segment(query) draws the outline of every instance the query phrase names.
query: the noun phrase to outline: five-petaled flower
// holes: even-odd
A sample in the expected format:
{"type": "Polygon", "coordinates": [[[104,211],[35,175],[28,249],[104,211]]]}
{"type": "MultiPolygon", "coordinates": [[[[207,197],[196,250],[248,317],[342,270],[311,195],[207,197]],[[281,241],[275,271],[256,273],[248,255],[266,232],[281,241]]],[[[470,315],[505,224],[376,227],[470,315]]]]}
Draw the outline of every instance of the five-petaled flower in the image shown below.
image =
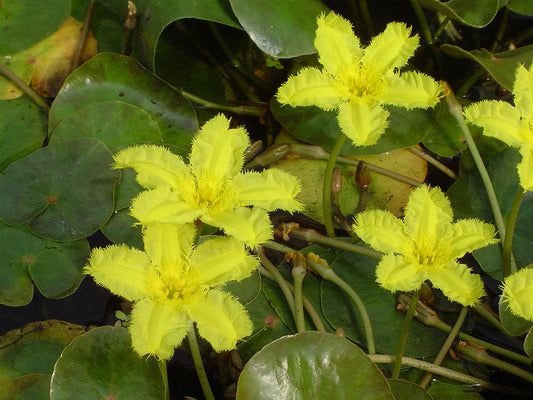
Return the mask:
{"type": "Polygon", "coordinates": [[[508,303],[508,306],[512,313],[529,321],[533,321],[533,268],[530,266],[522,269],[506,277],[502,286],[502,297],[503,301],[508,303]]]}
{"type": "Polygon", "coordinates": [[[453,215],[450,203],[440,189],[422,185],[411,193],[406,207],[403,221],[385,210],[369,210],[358,214],[353,227],[356,234],[373,248],[384,253],[376,269],[377,282],[383,287],[391,291],[409,291],[419,289],[424,280],[429,280],[451,300],[466,306],[474,304],[484,293],[483,285],[479,275],[473,274],[467,266],[456,261],[466,253],[496,242],[494,226],[474,219],[463,219],[453,222],[453,215]]]}
{"type": "Polygon", "coordinates": [[[169,359],[188,332],[191,320],[195,322],[200,335],[211,343],[216,352],[234,349],[238,340],[252,333],[252,324],[243,306],[229,294],[215,287],[231,280],[239,280],[247,277],[258,264],[257,259],[248,254],[243,244],[230,237],[219,237],[211,239],[193,248],[195,233],[194,225],[153,224],[145,228],[143,235],[145,252],[122,245],[111,245],[104,249],[98,248],[94,249],[84,272],[92,276],[97,283],[107,288],[112,292],[134,302],[130,329],[133,347],[139,355],[153,355],[160,359],[169,359]]]}
{"type": "Polygon", "coordinates": [[[515,80],[512,92],[514,96],[515,107],[505,101],[487,100],[472,104],[463,110],[467,121],[483,128],[484,134],[498,139],[511,146],[518,148],[523,160],[517,166],[520,183],[524,190],[529,191],[533,190],[533,62],[528,70],[522,65],[518,66],[515,75],[515,80]]]}
{"type": "Polygon", "coordinates": [[[259,172],[242,172],[244,150],[251,144],[244,128],[229,129],[229,119],[220,114],[207,122],[194,138],[188,165],[181,158],[163,147],[152,145],[135,146],[124,149],[115,156],[115,168],[133,168],[137,173],[137,181],[148,190],[141,192],[132,202],[131,214],[144,226],[154,223],[170,223],[179,224],[190,223],[198,219],[207,224],[221,229],[227,234],[245,243],[250,247],[254,247],[272,237],[272,228],[267,211],[281,209],[292,212],[301,210],[302,204],[295,198],[301,189],[297,179],[284,171],[272,168],[259,172]]]}
{"type": "Polygon", "coordinates": [[[411,71],[399,73],[397,69],[403,67],[412,56],[419,45],[418,36],[410,36],[411,30],[403,23],[395,22],[389,23],[384,31],[373,39],[365,49],[361,47],[359,38],[354,34],[350,23],[331,11],[327,16],[323,14],[318,17],[317,22],[318,26],[314,43],[323,69],[309,67],[301,69],[298,74],[290,77],[278,90],[277,99],[280,103],[292,106],[316,106],[325,110],[338,109],[337,121],[342,132],[353,141],[356,146],[367,146],[375,144],[388,126],[389,112],[381,105],[390,105],[411,108],[424,108],[433,107],[438,103],[441,87],[434,79],[420,72],[411,71]]]}

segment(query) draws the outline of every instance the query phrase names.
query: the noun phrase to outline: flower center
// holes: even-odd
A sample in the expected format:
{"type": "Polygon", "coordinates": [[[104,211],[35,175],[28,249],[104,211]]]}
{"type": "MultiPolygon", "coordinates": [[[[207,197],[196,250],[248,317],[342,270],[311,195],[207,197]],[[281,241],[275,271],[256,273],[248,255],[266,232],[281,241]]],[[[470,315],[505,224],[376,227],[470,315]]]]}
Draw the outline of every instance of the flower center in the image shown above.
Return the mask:
{"type": "Polygon", "coordinates": [[[449,252],[444,242],[430,238],[423,238],[425,239],[420,239],[416,242],[413,241],[410,247],[406,253],[406,257],[409,262],[416,266],[420,271],[431,272],[435,271],[441,268],[446,262],[450,261],[450,258],[446,256],[449,252]]]}
{"type": "Polygon", "coordinates": [[[196,192],[194,197],[194,201],[198,208],[205,209],[211,214],[215,214],[231,207],[233,203],[234,196],[228,181],[226,179],[222,181],[216,175],[206,174],[205,173],[196,177],[196,192]]]}
{"type": "Polygon", "coordinates": [[[366,66],[358,66],[360,67],[350,68],[343,72],[342,76],[342,80],[350,93],[351,97],[363,98],[367,101],[373,101],[379,98],[379,94],[382,90],[383,86],[383,80],[382,75],[378,73],[371,68],[366,66]]]}
{"type": "Polygon", "coordinates": [[[190,271],[183,271],[172,266],[163,266],[155,270],[154,268],[154,274],[150,280],[151,286],[151,291],[155,297],[164,302],[170,302],[176,305],[185,305],[193,303],[198,296],[202,294],[203,290],[196,275],[190,271]]]}

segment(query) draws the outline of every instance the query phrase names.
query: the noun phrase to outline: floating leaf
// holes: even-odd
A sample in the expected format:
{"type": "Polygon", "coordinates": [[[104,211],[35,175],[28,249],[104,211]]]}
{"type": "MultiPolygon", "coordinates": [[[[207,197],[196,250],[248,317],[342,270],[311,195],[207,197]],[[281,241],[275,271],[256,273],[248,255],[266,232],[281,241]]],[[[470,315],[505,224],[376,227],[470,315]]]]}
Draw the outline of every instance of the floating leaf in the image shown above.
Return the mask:
{"type": "Polygon", "coordinates": [[[155,358],[140,358],[132,348],[130,334],[126,328],[105,326],[90,331],[72,341],[64,350],[55,365],[50,387],[50,400],[68,400],[78,398],[86,400],[123,399],[132,399],[159,400],[164,398],[164,387],[160,371],[155,358]]]}
{"type": "Polygon", "coordinates": [[[518,14],[524,15],[533,16],[533,3],[529,0],[509,0],[507,7],[510,10],[518,14]]]}
{"type": "Polygon", "coordinates": [[[420,0],[420,4],[425,8],[442,14],[453,20],[472,27],[481,28],[489,24],[494,19],[499,9],[499,0],[472,0],[468,1],[458,0],[451,0],[444,2],[437,0],[420,0]]]}
{"type": "Polygon", "coordinates": [[[445,44],[441,46],[443,52],[454,57],[471,59],[479,64],[489,72],[496,82],[511,92],[513,86],[516,69],[520,63],[529,66],[533,60],[533,45],[524,46],[516,49],[494,54],[485,49],[468,51],[453,45],[445,44]]]}
{"type": "Polygon", "coordinates": [[[533,359],[533,334],[531,333],[531,329],[530,329],[526,336],[524,341],[523,346],[524,351],[528,356],[529,357],[533,359]]]}
{"type": "Polygon", "coordinates": [[[86,137],[94,137],[100,139],[111,151],[128,144],[149,142],[158,144],[162,144],[162,135],[156,122],[151,118],[150,114],[139,107],[118,101],[110,101],[90,105],[69,115],[56,127],[50,140],[51,144],[68,139],[86,137]]]}
{"type": "Polygon", "coordinates": [[[0,400],[34,400],[47,399],[49,396],[49,389],[51,374],[31,374],[20,377],[8,379],[0,379],[0,400]]]}
{"type": "Polygon", "coordinates": [[[83,278],[82,269],[89,254],[89,244],[85,239],[69,243],[61,243],[55,242],[35,236],[24,227],[10,227],[0,223],[0,239],[3,245],[0,249],[0,303],[12,306],[21,306],[30,303],[33,297],[34,283],[43,295],[50,298],[59,298],[67,296],[77,289],[83,278]]]}
{"type": "Polygon", "coordinates": [[[85,328],[78,325],[71,324],[67,322],[55,320],[46,320],[48,321],[35,322],[28,324],[24,328],[13,330],[8,332],[0,338],[0,378],[12,378],[19,377],[30,374],[51,374],[55,363],[59,357],[64,347],[74,339],[85,332],[85,328]]]}
{"type": "Polygon", "coordinates": [[[166,0],[155,2],[151,0],[138,0],[135,2],[137,9],[137,21],[142,21],[138,27],[138,38],[135,43],[135,47],[144,63],[153,67],[156,48],[160,36],[166,26],[175,21],[185,18],[193,18],[215,22],[237,28],[240,28],[239,24],[235,17],[227,0],[204,0],[200,2],[193,0],[182,0],[178,1],[170,0],[166,0]]]}
{"type": "Polygon", "coordinates": [[[277,58],[290,58],[316,52],[313,43],[317,26],[316,20],[319,14],[329,11],[320,0],[277,0],[274,7],[271,0],[255,0],[252,8],[248,0],[229,0],[233,10],[240,23],[252,40],[264,53],[277,58]]]}
{"type": "Polygon", "coordinates": [[[0,101],[0,129],[0,171],[4,170],[11,162],[21,158],[38,149],[43,145],[46,135],[46,129],[47,119],[45,113],[28,97],[25,96],[15,100],[8,100],[0,101]]]}
{"type": "Polygon", "coordinates": [[[109,168],[113,161],[111,152],[102,142],[94,138],[79,138],[65,141],[40,149],[20,160],[13,162],[0,176],[0,185],[3,189],[0,195],[0,218],[6,223],[12,225],[21,225],[29,222],[29,229],[37,235],[57,241],[72,241],[89,236],[104,224],[113,211],[113,198],[114,186],[120,178],[120,172],[109,168]]]}
{"type": "Polygon", "coordinates": [[[332,334],[316,332],[305,332],[291,336],[287,336],[274,341],[266,346],[249,360],[240,376],[237,388],[236,400],[294,399],[298,400],[335,398],[339,400],[356,398],[360,400],[380,399],[378,400],[394,399],[387,381],[377,366],[371,362],[364,352],[355,345],[344,338],[332,334]]]}
{"type": "Polygon", "coordinates": [[[416,384],[412,382],[400,379],[388,379],[389,385],[391,386],[392,392],[396,400],[434,400],[423,388],[416,384]]]}
{"type": "Polygon", "coordinates": [[[435,123],[428,129],[422,142],[426,148],[442,157],[453,157],[466,149],[462,132],[456,118],[450,114],[448,106],[444,102],[440,102],[432,111],[435,123]]]}
{"type": "Polygon", "coordinates": [[[476,386],[461,385],[444,383],[439,381],[434,380],[428,389],[428,393],[431,395],[434,400],[484,400],[484,398],[479,392],[475,391],[478,390],[476,386]]]}
{"type": "Polygon", "coordinates": [[[133,59],[128,57],[109,53],[100,53],[79,68],[68,77],[53,104],[49,116],[49,134],[53,133],[58,124],[71,114],[93,104],[111,101],[119,101],[136,106],[149,113],[152,118],[159,126],[164,142],[177,145],[185,149],[189,149],[191,138],[198,129],[194,110],[188,101],[181,96],[167,84],[149,72],[133,59]]]}
{"type": "Polygon", "coordinates": [[[59,29],[69,14],[70,8],[70,0],[42,0],[37,4],[32,0],[2,0],[0,7],[0,30],[2,33],[2,39],[0,42],[0,55],[6,55],[13,54],[25,49],[46,38],[59,29]]]}

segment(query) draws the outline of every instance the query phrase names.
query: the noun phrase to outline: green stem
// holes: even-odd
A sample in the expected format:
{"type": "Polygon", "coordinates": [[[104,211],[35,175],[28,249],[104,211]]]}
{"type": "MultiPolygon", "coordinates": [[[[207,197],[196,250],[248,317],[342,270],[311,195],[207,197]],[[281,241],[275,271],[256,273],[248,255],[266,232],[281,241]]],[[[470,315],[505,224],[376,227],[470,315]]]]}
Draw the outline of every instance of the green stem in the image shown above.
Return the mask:
{"type": "MultiPolygon", "coordinates": [[[[420,369],[461,382],[472,385],[480,386],[486,389],[519,396],[530,397],[531,393],[530,391],[524,391],[511,387],[496,384],[455,371],[420,360],[407,357],[403,357],[401,360],[402,365],[420,369]]],[[[368,355],[371,361],[378,364],[386,364],[391,363],[398,357],[394,355],[368,355]]]]}
{"type": "MultiPolygon", "coordinates": [[[[317,312],[311,303],[306,297],[302,295],[303,306],[305,310],[308,314],[316,328],[318,332],[326,333],[325,327],[317,312]]],[[[276,280],[273,275],[268,272],[264,267],[260,266],[259,271],[261,275],[273,281],[277,281],[276,280]]],[[[288,282],[287,284],[293,293],[294,291],[293,285],[288,282]]]]}
{"type": "Polygon", "coordinates": [[[329,156],[324,174],[323,187],[323,207],[324,221],[327,235],[331,237],[335,236],[333,224],[331,189],[332,175],[336,162],[336,160],[347,138],[345,134],[340,133],[334,146],[329,156]]]}
{"type": "Polygon", "coordinates": [[[499,331],[503,333],[507,333],[506,332],[496,314],[495,314],[480,303],[475,303],[472,307],[473,310],[477,313],[491,325],[499,331]]]}
{"type": "Polygon", "coordinates": [[[508,18],[507,13],[503,12],[505,13],[501,13],[502,17],[502,19],[496,35],[496,37],[491,48],[490,52],[495,52],[498,48],[501,43],[505,30],[508,18]]]}
{"type": "Polygon", "coordinates": [[[164,388],[164,398],[165,400],[169,400],[170,398],[169,390],[168,381],[167,367],[166,360],[159,360],[158,362],[158,366],[162,377],[164,388]]]}
{"type": "MultiPolygon", "coordinates": [[[[502,214],[492,182],[473,138],[462,114],[462,108],[450,88],[446,85],[447,90],[446,101],[450,112],[456,119],[459,123],[459,125],[480,175],[484,185],[493,214],[496,226],[500,234],[502,241],[504,241],[506,233],[505,225],[502,214]]],[[[516,266],[511,255],[511,271],[516,271],[516,266]]]]}
{"type": "Polygon", "coordinates": [[[442,32],[446,27],[446,25],[450,22],[450,18],[449,17],[445,17],[435,32],[434,32],[432,41],[435,42],[438,38],[442,32]]]}
{"type": "Polygon", "coordinates": [[[30,87],[23,81],[14,73],[3,64],[0,61],[0,72],[7,78],[25,94],[29,97],[40,107],[48,114],[50,107],[46,101],[34,90],[30,87]]]}
{"type": "Polygon", "coordinates": [[[524,190],[520,185],[514,199],[509,213],[507,219],[506,228],[506,234],[503,241],[503,257],[502,266],[503,274],[504,278],[512,274],[511,273],[516,271],[516,265],[515,267],[515,271],[513,271],[512,264],[512,246],[514,231],[518,215],[524,194],[524,190]]]}
{"type": "Polygon", "coordinates": [[[365,333],[367,344],[369,354],[376,354],[375,345],[372,327],[370,319],[364,303],[354,289],[338,276],[331,268],[324,265],[320,262],[316,262],[312,260],[309,253],[307,260],[308,264],[324,279],[333,283],[341,288],[354,302],[357,308],[362,321],[365,333]]]}
{"type": "Polygon", "coordinates": [[[410,0],[410,1],[415,13],[421,29],[424,36],[427,44],[431,45],[433,42],[433,37],[429,28],[429,26],[423,10],[420,5],[418,0],[410,0]]]}
{"type": "MultiPolygon", "coordinates": [[[[456,322],[450,332],[433,363],[435,365],[440,365],[446,356],[450,348],[458,334],[462,326],[467,315],[468,308],[463,306],[457,319],[456,322]]],[[[423,389],[427,388],[430,382],[433,375],[432,373],[428,372],[423,379],[420,384],[423,389]]]]}
{"type": "Polygon", "coordinates": [[[286,281],[278,270],[270,261],[265,255],[263,250],[259,247],[257,251],[262,265],[274,278],[276,282],[282,291],[289,307],[294,320],[297,320],[293,294],[286,281]]]}
{"type": "Polygon", "coordinates": [[[299,228],[290,230],[289,235],[295,238],[301,239],[310,242],[321,244],[326,246],[333,247],[348,251],[354,253],[368,256],[369,257],[377,259],[381,259],[383,254],[374,250],[355,244],[322,235],[315,231],[316,230],[299,228]]]}
{"type": "Polygon", "coordinates": [[[486,72],[486,70],[482,68],[480,68],[475,71],[462,85],[458,90],[456,96],[459,97],[463,97],[470,89],[486,72]]]}
{"type": "Polygon", "coordinates": [[[128,1],[128,11],[126,20],[124,23],[125,30],[124,41],[122,50],[122,54],[128,56],[132,53],[132,44],[133,34],[136,28],[137,24],[137,11],[136,6],[132,1],[128,1]]]}
{"type": "Polygon", "coordinates": [[[400,374],[401,367],[409,330],[410,324],[416,308],[421,292],[419,288],[413,295],[409,304],[400,335],[398,343],[396,355],[393,368],[392,379],[398,379],[400,374]]]}
{"type": "Polygon", "coordinates": [[[407,148],[407,150],[418,156],[437,168],[438,169],[451,178],[455,180],[459,178],[456,173],[446,166],[430,155],[426,153],[418,148],[414,146],[407,148]]]}
{"type": "Polygon", "coordinates": [[[190,349],[194,364],[197,374],[204,396],[206,400],[216,400],[211,389],[204,366],[202,360],[201,355],[196,336],[194,324],[193,322],[190,322],[189,330],[187,335],[190,349]]]}
{"type": "Polygon", "coordinates": [[[96,2],[95,0],[91,0],[88,7],[85,19],[83,24],[82,29],[80,36],[76,45],[75,52],[72,61],[71,68],[71,72],[77,68],[81,63],[81,58],[86,42],[90,30],[90,26],[96,2]]]}
{"type": "Polygon", "coordinates": [[[293,289],[294,295],[295,321],[298,334],[306,330],[303,305],[303,298],[302,287],[304,278],[306,274],[306,262],[304,256],[297,255],[292,259],[293,263],[293,266],[291,270],[292,277],[293,277],[294,285],[293,289]]]}
{"type": "Polygon", "coordinates": [[[177,89],[180,94],[185,98],[195,103],[214,109],[231,112],[233,113],[242,115],[259,116],[263,113],[266,108],[266,105],[261,105],[260,107],[248,106],[240,105],[242,106],[233,106],[221,105],[199,97],[182,89],[177,89]]]}
{"type": "Polygon", "coordinates": [[[371,19],[369,11],[368,6],[367,0],[359,0],[359,6],[361,13],[362,18],[364,22],[369,37],[373,37],[375,34],[374,28],[371,19]]]}

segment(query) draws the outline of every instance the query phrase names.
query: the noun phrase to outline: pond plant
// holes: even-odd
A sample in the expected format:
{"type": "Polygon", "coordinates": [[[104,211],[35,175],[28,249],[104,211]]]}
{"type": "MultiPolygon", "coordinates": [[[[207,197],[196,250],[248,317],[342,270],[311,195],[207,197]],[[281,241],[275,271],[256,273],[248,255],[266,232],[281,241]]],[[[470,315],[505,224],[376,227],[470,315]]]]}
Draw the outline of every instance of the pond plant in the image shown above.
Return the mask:
{"type": "Polygon", "coordinates": [[[528,0],[411,1],[265,0],[209,0],[195,1],[53,0],[38,5],[28,0],[3,0],[0,9],[0,335],[0,400],[7,399],[281,399],[433,399],[530,398],[533,387],[533,160],[533,5],[528,0]]]}

